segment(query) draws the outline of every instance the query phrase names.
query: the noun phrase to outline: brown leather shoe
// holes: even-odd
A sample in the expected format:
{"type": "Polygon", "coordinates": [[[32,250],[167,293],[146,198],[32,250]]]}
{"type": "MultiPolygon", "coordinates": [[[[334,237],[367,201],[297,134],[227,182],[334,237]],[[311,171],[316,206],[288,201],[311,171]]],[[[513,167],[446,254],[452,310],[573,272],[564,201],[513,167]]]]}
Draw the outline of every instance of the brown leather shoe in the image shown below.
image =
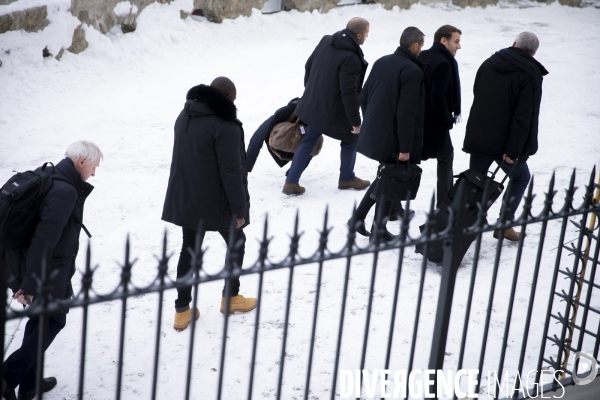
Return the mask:
{"type": "MultiPolygon", "coordinates": [[[[257,298],[246,298],[243,296],[238,294],[230,299],[230,303],[229,314],[233,314],[237,312],[248,312],[256,308],[257,302],[257,298]]],[[[226,299],[223,297],[221,301],[220,312],[225,314],[225,305],[226,299]]]]}
{"type": "Polygon", "coordinates": [[[338,187],[338,189],[348,189],[363,190],[369,187],[371,182],[367,180],[363,180],[357,177],[356,177],[349,181],[339,180],[338,187]]]}
{"type": "MultiPolygon", "coordinates": [[[[176,312],[174,319],[174,326],[173,326],[176,331],[182,331],[186,329],[191,321],[191,309],[181,312],[176,312]]],[[[198,308],[196,308],[196,314],[195,318],[196,320],[200,317],[200,312],[198,308]]]]}
{"type": "MultiPolygon", "coordinates": [[[[518,242],[520,238],[521,233],[516,232],[512,227],[510,228],[505,230],[504,233],[504,239],[508,240],[509,241],[518,242]]],[[[494,230],[493,235],[494,238],[498,239],[500,235],[500,230],[494,230]]],[[[527,236],[526,232],[523,232],[524,237],[528,237],[527,236]]]]}
{"type": "Polygon", "coordinates": [[[287,195],[300,195],[304,193],[306,189],[298,184],[296,184],[290,183],[286,181],[281,192],[287,195]]]}

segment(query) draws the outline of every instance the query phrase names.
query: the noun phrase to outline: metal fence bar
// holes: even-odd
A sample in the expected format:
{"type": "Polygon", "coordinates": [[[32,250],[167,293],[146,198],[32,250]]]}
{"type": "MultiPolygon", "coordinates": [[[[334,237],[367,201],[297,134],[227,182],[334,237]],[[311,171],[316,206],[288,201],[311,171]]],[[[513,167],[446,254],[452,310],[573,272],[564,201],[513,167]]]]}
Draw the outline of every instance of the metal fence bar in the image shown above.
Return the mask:
{"type": "Polygon", "coordinates": [[[294,272],[294,261],[298,255],[299,241],[301,236],[298,232],[299,219],[299,215],[297,211],[294,226],[294,232],[291,239],[290,252],[289,256],[290,258],[289,274],[286,309],[284,321],[282,345],[277,391],[277,400],[281,400],[281,392],[283,381],[283,376],[285,360],[287,340],[287,336],[292,293],[294,272]]]}
{"type": "MultiPolygon", "coordinates": [[[[568,213],[564,213],[562,218],[561,227],[558,243],[557,254],[556,256],[552,281],[548,298],[547,314],[545,320],[543,333],[541,339],[541,346],[536,369],[536,375],[535,382],[539,385],[540,383],[542,367],[548,334],[550,319],[555,297],[553,295],[556,289],[559,270],[562,256],[563,244],[565,240],[566,230],[569,216],[568,213]]],[[[566,193],[565,202],[563,208],[565,211],[571,209],[574,192],[574,181],[571,179],[571,184],[566,193]]],[[[553,172],[549,185],[548,192],[546,193],[547,201],[550,201],[550,207],[557,192],[554,188],[555,180],[555,175],[553,172]]]]}
{"type": "Polygon", "coordinates": [[[355,204],[350,221],[345,249],[346,265],[344,279],[344,283],[342,295],[342,302],[340,314],[340,319],[338,329],[338,336],[334,364],[334,368],[332,376],[331,400],[335,400],[335,391],[337,382],[337,378],[343,331],[343,327],[345,316],[346,304],[351,263],[356,237],[356,220],[355,218],[356,208],[355,204]]]}
{"type": "MultiPolygon", "coordinates": [[[[121,315],[121,326],[119,340],[118,362],[117,383],[117,400],[120,400],[121,396],[122,377],[125,337],[125,326],[127,302],[128,297],[124,297],[122,300],[121,315]]],[[[122,267],[121,280],[121,289],[126,295],[128,291],[128,287],[131,277],[131,270],[133,263],[130,263],[130,243],[129,238],[127,236],[125,256],[125,262],[122,267]]]]}
{"type": "MultiPolygon", "coordinates": [[[[527,345],[533,312],[533,308],[541,263],[548,221],[544,221],[541,226],[540,235],[533,276],[525,324],[518,365],[518,370],[519,376],[522,376],[527,345]]],[[[546,196],[542,213],[547,215],[551,212],[552,200],[552,196],[546,196]]],[[[515,381],[516,389],[513,398],[515,399],[518,397],[521,384],[520,380],[515,381]]],[[[532,189],[534,184],[534,179],[532,178],[530,185],[530,189],[527,196],[533,201],[532,189]]],[[[528,211],[530,214],[531,210],[531,206],[528,211]]]]}
{"type": "MultiPolygon", "coordinates": [[[[185,396],[184,399],[189,400],[191,393],[191,382],[195,333],[197,324],[196,313],[199,296],[199,283],[195,283],[193,286],[193,295],[192,306],[190,316],[191,320],[189,349],[188,350],[188,358],[186,380],[185,396]]],[[[203,225],[200,221],[195,238],[194,249],[187,249],[191,254],[191,265],[192,277],[197,278],[199,277],[202,269],[204,250],[202,248],[202,241],[205,233],[203,229],[203,225]]]]}
{"type": "Polygon", "coordinates": [[[318,264],[318,273],[316,285],[315,304],[314,308],[309,353],[306,380],[304,394],[305,392],[305,399],[309,399],[309,392],[313,357],[314,345],[317,323],[318,309],[320,297],[320,291],[323,267],[323,261],[325,257],[330,229],[327,225],[328,223],[328,210],[326,208],[323,226],[320,236],[318,253],[322,256],[318,264]]]}
{"type": "MultiPolygon", "coordinates": [[[[168,264],[169,258],[167,255],[167,231],[164,232],[163,241],[162,255],[159,262],[158,271],[158,285],[159,289],[158,310],[156,331],[153,373],[152,390],[152,399],[155,400],[157,395],[158,368],[160,352],[160,343],[162,323],[162,308],[164,296],[164,283],[168,270],[168,264]]],[[[195,319],[195,308],[191,314],[191,319],[195,319]]]]}
{"type": "MultiPolygon", "coordinates": [[[[486,318],[479,360],[478,370],[482,372],[484,362],[488,336],[489,332],[491,318],[491,314],[493,303],[500,260],[501,256],[502,246],[504,238],[505,227],[504,223],[506,219],[508,204],[508,199],[504,196],[502,203],[500,218],[502,224],[499,230],[498,240],[496,250],[494,265],[486,314],[486,318]]],[[[479,373],[475,390],[475,394],[479,392],[481,381],[481,374],[479,373]]],[[[512,185],[512,181],[510,181],[506,190],[508,192],[512,185]]]]}
{"type": "MultiPolygon", "coordinates": [[[[396,278],[394,290],[394,295],[392,303],[392,308],[390,326],[388,337],[388,342],[384,369],[389,369],[390,361],[391,357],[395,323],[399,294],[401,275],[403,264],[405,247],[400,245],[398,258],[396,278]]],[[[405,242],[408,235],[409,223],[410,200],[407,200],[405,208],[402,217],[399,237],[399,241],[401,244],[405,242]]]]}
{"type": "MultiPolygon", "coordinates": [[[[43,400],[43,382],[45,353],[45,343],[48,332],[48,314],[42,312],[39,317],[38,328],[38,345],[36,367],[36,393],[39,400],[43,400]]],[[[49,250],[46,244],[44,251],[44,256],[42,260],[41,277],[42,284],[39,292],[40,304],[43,311],[49,302],[48,295],[48,286],[50,279],[48,271],[48,265],[47,261],[49,257],[49,250]]]]}
{"type": "MultiPolygon", "coordinates": [[[[511,319],[516,293],[516,289],[519,276],[522,255],[526,228],[530,210],[531,210],[533,179],[532,177],[529,187],[528,194],[525,198],[524,211],[520,219],[522,222],[521,229],[521,233],[519,237],[517,253],[515,261],[515,265],[509,298],[509,303],[506,318],[500,358],[498,368],[498,374],[502,379],[508,339],[510,332],[511,319]]],[[[495,392],[496,398],[497,400],[499,393],[495,392]]],[[[539,241],[543,241],[543,237],[541,237],[539,241]]],[[[535,285],[535,280],[532,285],[535,285]]]]}
{"type": "Polygon", "coordinates": [[[266,215],[263,227],[263,236],[260,242],[259,259],[258,261],[259,265],[259,272],[258,294],[253,339],[251,360],[250,367],[250,373],[248,393],[248,400],[252,399],[253,386],[255,369],[257,346],[259,325],[260,321],[261,304],[264,276],[264,272],[268,256],[268,247],[271,239],[267,237],[268,227],[268,215],[266,215]]]}
{"type": "MultiPolygon", "coordinates": [[[[79,379],[78,386],[78,399],[83,400],[84,386],[85,364],[85,359],[87,340],[88,310],[88,306],[84,304],[82,314],[82,337],[80,357],[79,379]]],[[[91,266],[91,245],[89,241],[86,252],[86,257],[85,270],[82,279],[82,291],[84,299],[89,299],[89,292],[91,288],[93,276],[91,266]]]]}

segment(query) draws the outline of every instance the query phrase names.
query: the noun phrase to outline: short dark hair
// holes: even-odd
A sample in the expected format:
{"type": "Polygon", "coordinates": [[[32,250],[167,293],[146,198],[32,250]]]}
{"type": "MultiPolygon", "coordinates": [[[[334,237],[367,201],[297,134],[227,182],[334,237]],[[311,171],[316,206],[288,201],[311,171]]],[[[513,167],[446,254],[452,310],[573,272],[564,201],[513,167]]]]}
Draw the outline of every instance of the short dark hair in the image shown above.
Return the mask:
{"type": "Polygon", "coordinates": [[[350,31],[356,35],[357,34],[363,34],[366,32],[368,25],[369,27],[369,22],[365,19],[358,17],[353,17],[347,24],[346,29],[350,31]]]}
{"type": "Polygon", "coordinates": [[[441,38],[445,38],[449,41],[453,34],[453,33],[457,33],[461,35],[462,35],[462,31],[455,27],[451,25],[444,25],[441,27],[435,32],[434,37],[434,42],[441,42],[441,38]]]}
{"type": "Polygon", "coordinates": [[[402,34],[400,40],[400,47],[410,48],[411,45],[415,43],[423,43],[425,34],[422,31],[415,27],[412,26],[405,29],[402,34]]]}

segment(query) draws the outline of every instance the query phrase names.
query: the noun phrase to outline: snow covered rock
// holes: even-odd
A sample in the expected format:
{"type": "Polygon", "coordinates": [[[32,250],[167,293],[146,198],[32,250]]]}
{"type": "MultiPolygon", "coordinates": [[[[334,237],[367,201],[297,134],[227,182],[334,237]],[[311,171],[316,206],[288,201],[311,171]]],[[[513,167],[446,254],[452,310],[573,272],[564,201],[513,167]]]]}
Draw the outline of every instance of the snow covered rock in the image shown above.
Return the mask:
{"type": "Polygon", "coordinates": [[[202,9],[207,19],[211,22],[221,23],[223,19],[234,19],[240,16],[250,16],[253,8],[260,10],[268,0],[234,0],[230,1],[212,0],[194,0],[194,9],[202,9]]]}
{"type": "Polygon", "coordinates": [[[288,10],[295,9],[302,12],[305,11],[310,11],[317,10],[321,12],[326,12],[337,6],[340,0],[283,0],[284,8],[288,10]]]}
{"type": "Polygon", "coordinates": [[[10,31],[24,30],[28,32],[36,32],[46,27],[49,23],[47,16],[47,8],[44,4],[44,6],[35,7],[24,10],[16,11],[2,15],[0,15],[0,34],[10,31]]]}

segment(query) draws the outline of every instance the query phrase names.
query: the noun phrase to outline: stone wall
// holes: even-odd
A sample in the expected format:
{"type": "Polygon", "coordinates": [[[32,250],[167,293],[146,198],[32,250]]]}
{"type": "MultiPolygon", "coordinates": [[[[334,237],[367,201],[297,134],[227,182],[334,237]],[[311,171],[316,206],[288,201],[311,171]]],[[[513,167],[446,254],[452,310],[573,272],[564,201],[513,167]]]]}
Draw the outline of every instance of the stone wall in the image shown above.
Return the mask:
{"type": "MultiPolygon", "coordinates": [[[[138,15],[150,4],[154,2],[167,3],[172,0],[129,0],[131,6],[129,12],[114,14],[115,6],[124,0],[71,0],[70,12],[82,22],[73,33],[72,45],[66,50],[75,53],[79,53],[87,48],[83,24],[88,24],[104,34],[108,32],[116,26],[120,26],[124,34],[136,30],[136,20],[138,15]]],[[[262,9],[267,0],[194,0],[193,9],[202,9],[208,21],[220,23],[225,19],[233,19],[238,17],[251,15],[253,9],[262,9]]],[[[28,32],[35,32],[43,29],[49,24],[46,5],[12,13],[0,15],[0,34],[13,30],[24,30],[28,32]]],[[[390,9],[396,6],[405,9],[418,2],[426,4],[430,3],[451,1],[455,5],[462,7],[483,7],[490,5],[497,4],[499,0],[370,0],[374,2],[382,4],[384,8],[390,9]]],[[[284,10],[312,11],[327,12],[336,6],[341,0],[282,0],[282,5],[284,10]]],[[[560,4],[577,7],[582,6],[582,0],[558,0],[560,4]]],[[[181,17],[186,19],[192,10],[181,10],[181,17]]],[[[0,0],[0,5],[10,4],[16,0],[0,0]]],[[[537,0],[543,2],[551,2],[555,0],[537,0]]]]}

